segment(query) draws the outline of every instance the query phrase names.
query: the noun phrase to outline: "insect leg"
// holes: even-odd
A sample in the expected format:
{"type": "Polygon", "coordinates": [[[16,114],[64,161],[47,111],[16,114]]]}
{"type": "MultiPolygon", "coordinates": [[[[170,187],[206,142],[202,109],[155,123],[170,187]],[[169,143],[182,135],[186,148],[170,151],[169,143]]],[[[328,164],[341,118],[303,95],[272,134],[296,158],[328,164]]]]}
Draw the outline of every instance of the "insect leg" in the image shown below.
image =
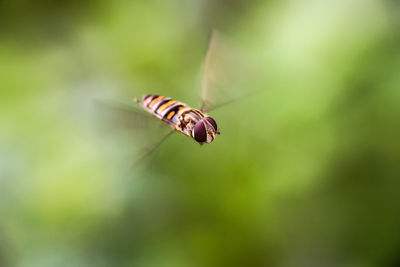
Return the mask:
{"type": "Polygon", "coordinates": [[[156,151],[165,141],[168,137],[172,135],[175,131],[170,131],[159,141],[149,148],[144,151],[144,153],[134,162],[132,167],[134,167],[138,165],[140,163],[146,158],[156,151]]]}

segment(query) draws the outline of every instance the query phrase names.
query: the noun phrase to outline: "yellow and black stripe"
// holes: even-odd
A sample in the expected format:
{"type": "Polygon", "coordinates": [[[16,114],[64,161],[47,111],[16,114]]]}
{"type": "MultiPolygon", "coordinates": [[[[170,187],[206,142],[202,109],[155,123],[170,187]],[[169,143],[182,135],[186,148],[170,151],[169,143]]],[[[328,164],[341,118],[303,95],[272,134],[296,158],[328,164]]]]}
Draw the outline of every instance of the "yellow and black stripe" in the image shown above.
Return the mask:
{"type": "Polygon", "coordinates": [[[146,109],[159,118],[167,121],[172,124],[176,123],[179,111],[183,109],[189,107],[185,104],[163,96],[155,95],[145,95],[143,98],[143,105],[146,109]]]}

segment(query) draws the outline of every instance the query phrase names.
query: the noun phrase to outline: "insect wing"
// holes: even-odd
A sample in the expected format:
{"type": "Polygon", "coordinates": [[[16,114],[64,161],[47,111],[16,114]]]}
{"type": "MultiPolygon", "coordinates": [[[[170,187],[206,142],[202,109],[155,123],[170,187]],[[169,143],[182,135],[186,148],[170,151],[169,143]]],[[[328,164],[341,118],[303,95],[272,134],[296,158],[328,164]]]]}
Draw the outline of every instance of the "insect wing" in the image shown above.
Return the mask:
{"type": "Polygon", "coordinates": [[[97,100],[95,103],[95,108],[94,110],[95,116],[98,120],[102,121],[102,125],[107,127],[108,130],[113,131],[118,131],[131,130],[139,132],[144,132],[148,133],[154,127],[158,127],[162,125],[161,121],[147,113],[139,107],[134,106],[120,102],[113,101],[107,100],[97,100]]]}
{"type": "Polygon", "coordinates": [[[218,31],[213,30],[206,55],[202,77],[201,96],[202,103],[201,106],[201,111],[208,112],[226,104],[233,102],[244,96],[249,95],[252,91],[247,84],[247,80],[251,77],[254,72],[251,67],[249,57],[239,49],[234,49],[234,46],[227,42],[218,31]]]}
{"type": "Polygon", "coordinates": [[[94,112],[96,120],[99,125],[98,129],[103,134],[107,134],[113,139],[117,139],[122,143],[124,147],[133,151],[151,146],[158,142],[167,134],[173,130],[167,124],[154,116],[143,110],[140,106],[136,106],[108,100],[106,101],[96,101],[94,112]]]}

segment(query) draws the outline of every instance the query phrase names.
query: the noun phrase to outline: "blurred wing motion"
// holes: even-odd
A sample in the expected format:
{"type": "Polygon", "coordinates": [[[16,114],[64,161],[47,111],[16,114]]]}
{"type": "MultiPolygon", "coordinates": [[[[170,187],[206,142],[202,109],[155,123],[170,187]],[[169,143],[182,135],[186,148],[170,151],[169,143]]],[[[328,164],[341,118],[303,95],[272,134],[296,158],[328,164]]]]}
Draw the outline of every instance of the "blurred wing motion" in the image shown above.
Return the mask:
{"type": "Polygon", "coordinates": [[[119,102],[107,100],[97,100],[95,103],[95,109],[96,117],[102,121],[101,125],[105,125],[106,129],[103,130],[114,132],[129,132],[133,135],[149,135],[149,133],[153,133],[158,132],[164,128],[164,132],[169,130],[162,122],[158,120],[154,120],[154,117],[150,115],[146,112],[134,106],[127,104],[119,102]]]}
{"type": "Polygon", "coordinates": [[[203,77],[202,75],[201,101],[202,99],[201,110],[204,112],[208,112],[224,105],[235,101],[243,97],[252,93],[252,90],[246,85],[251,76],[251,65],[248,58],[245,53],[233,48],[233,46],[228,44],[226,40],[222,38],[218,31],[213,30],[210,41],[204,64],[203,77]]]}
{"type": "MultiPolygon", "coordinates": [[[[101,120],[100,129],[101,133],[111,133],[111,138],[116,142],[121,142],[123,145],[123,149],[130,153],[134,153],[135,155],[134,165],[151,155],[174,131],[167,125],[161,121],[156,119],[146,112],[136,107],[128,104],[107,100],[97,100],[95,103],[95,114],[96,120],[101,120]]],[[[115,147],[121,147],[121,143],[119,145],[115,147]]]]}

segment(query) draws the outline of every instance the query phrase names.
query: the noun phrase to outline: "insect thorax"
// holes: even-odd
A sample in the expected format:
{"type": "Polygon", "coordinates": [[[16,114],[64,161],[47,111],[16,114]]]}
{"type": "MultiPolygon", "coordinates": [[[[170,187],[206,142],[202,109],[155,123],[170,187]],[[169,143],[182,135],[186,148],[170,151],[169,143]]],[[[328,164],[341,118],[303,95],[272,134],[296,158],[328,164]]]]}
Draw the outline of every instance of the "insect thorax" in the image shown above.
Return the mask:
{"type": "Polygon", "coordinates": [[[193,137],[192,132],[193,129],[196,123],[205,117],[203,113],[196,109],[188,108],[183,109],[179,117],[179,121],[177,125],[177,129],[181,131],[187,135],[193,137]]]}

